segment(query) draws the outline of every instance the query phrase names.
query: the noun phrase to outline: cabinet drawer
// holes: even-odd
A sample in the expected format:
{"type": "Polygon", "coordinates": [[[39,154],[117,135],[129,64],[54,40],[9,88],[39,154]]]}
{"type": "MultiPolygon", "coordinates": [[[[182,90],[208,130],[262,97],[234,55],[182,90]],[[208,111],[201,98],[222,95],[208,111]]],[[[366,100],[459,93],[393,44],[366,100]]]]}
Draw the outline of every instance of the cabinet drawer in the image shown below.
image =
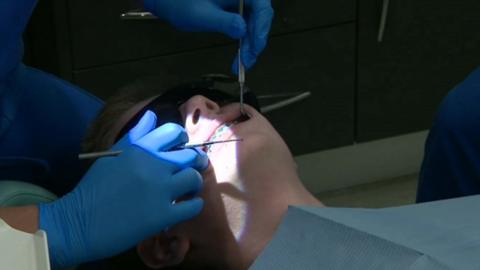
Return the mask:
{"type": "MultiPolygon", "coordinates": [[[[309,99],[267,115],[270,120],[287,142],[296,155],[353,143],[354,68],[354,51],[355,27],[353,23],[330,28],[280,36],[272,38],[270,45],[255,68],[247,74],[247,84],[256,94],[266,94],[286,92],[311,91],[312,95],[309,99]]],[[[200,51],[185,53],[146,60],[75,72],[73,80],[81,86],[104,98],[112,95],[117,88],[135,79],[147,76],[160,76],[169,81],[186,81],[198,79],[203,73],[229,73],[231,61],[235,51],[235,46],[228,45],[222,47],[205,49],[200,51]]]]}
{"type": "MultiPolygon", "coordinates": [[[[175,30],[164,22],[156,20],[150,21],[128,21],[120,20],[119,15],[124,12],[135,8],[132,0],[123,0],[111,1],[103,0],[97,1],[69,0],[69,32],[72,44],[73,70],[88,68],[127,61],[165,55],[197,49],[232,43],[233,41],[218,34],[185,33],[175,30]]],[[[355,0],[320,1],[316,0],[303,0],[291,1],[277,0],[273,2],[276,12],[272,33],[277,34],[318,27],[343,22],[355,20],[355,0]]]]}
{"type": "Polygon", "coordinates": [[[389,9],[383,42],[377,42],[378,24],[382,8],[379,0],[366,0],[359,3],[359,55],[358,76],[359,80],[357,140],[361,142],[427,129],[431,127],[434,114],[442,99],[449,91],[480,64],[480,19],[479,15],[480,5],[479,0],[447,1],[425,0],[421,1],[413,0],[391,1],[389,9]]]}

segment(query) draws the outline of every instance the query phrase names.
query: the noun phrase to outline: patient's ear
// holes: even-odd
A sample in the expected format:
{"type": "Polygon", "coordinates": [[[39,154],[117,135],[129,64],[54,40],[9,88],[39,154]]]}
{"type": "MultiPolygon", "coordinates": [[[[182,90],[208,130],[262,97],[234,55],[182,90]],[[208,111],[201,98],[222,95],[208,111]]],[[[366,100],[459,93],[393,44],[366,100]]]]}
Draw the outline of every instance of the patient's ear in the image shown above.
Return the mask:
{"type": "Polygon", "coordinates": [[[178,235],[170,236],[166,233],[162,233],[144,241],[137,245],[137,252],[142,260],[148,267],[156,269],[177,265],[183,261],[189,250],[190,246],[190,242],[188,238],[178,235]]]}

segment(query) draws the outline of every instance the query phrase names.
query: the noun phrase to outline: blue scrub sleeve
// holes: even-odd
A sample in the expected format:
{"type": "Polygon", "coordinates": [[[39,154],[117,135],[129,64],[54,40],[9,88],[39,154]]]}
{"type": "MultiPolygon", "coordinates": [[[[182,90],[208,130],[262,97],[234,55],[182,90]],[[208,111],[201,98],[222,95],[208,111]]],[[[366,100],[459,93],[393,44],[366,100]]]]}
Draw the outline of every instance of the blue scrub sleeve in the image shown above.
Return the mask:
{"type": "MultiPolygon", "coordinates": [[[[37,1],[35,0],[2,0],[0,3],[0,85],[3,85],[9,76],[18,65],[20,62],[23,56],[22,35],[35,6],[37,1]]],[[[2,94],[2,90],[0,86],[0,95],[2,94]]]]}
{"type": "Polygon", "coordinates": [[[1,0],[0,5],[0,179],[8,179],[26,181],[39,185],[52,191],[58,195],[64,194],[73,188],[85,171],[77,157],[83,137],[88,127],[102,107],[103,102],[94,96],[56,77],[38,70],[24,66],[21,62],[23,56],[22,35],[37,1],[33,0],[1,0]]]}
{"type": "Polygon", "coordinates": [[[417,197],[417,202],[424,202],[451,198],[469,195],[480,194],[480,77],[480,68],[471,74],[465,81],[461,83],[445,97],[439,109],[428,137],[425,148],[425,154],[420,175],[417,197]]]}
{"type": "Polygon", "coordinates": [[[51,75],[35,69],[20,64],[13,73],[7,88],[7,94],[0,99],[3,117],[0,122],[0,179],[12,179],[24,181],[36,184],[50,190],[60,196],[72,190],[85,172],[85,167],[78,158],[82,141],[89,126],[103,106],[103,102],[89,93],[51,75]]]}

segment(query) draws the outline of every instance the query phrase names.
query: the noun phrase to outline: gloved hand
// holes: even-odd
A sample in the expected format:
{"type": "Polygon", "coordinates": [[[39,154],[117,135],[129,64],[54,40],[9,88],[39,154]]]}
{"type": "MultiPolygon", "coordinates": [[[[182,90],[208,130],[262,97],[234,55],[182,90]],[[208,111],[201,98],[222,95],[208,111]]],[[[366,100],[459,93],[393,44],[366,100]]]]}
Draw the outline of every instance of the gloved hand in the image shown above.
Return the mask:
{"type": "Polygon", "coordinates": [[[194,169],[205,169],[209,163],[205,153],[198,150],[167,151],[173,147],[188,142],[188,137],[183,128],[175,124],[166,124],[154,130],[157,116],[149,110],[134,128],[111,149],[124,151],[117,157],[102,158],[95,162],[89,171],[73,191],[57,201],[39,206],[40,228],[47,232],[50,254],[54,268],[63,268],[111,256],[126,250],[141,241],[175,224],[189,219],[199,214],[203,206],[203,199],[197,198],[177,203],[171,203],[183,195],[195,195],[202,187],[202,176],[194,169]]]}
{"type": "MultiPolygon", "coordinates": [[[[239,6],[239,0],[144,0],[144,5],[146,9],[157,16],[166,20],[176,27],[181,30],[199,32],[217,32],[225,34],[235,39],[244,38],[241,50],[242,52],[242,61],[247,69],[252,67],[255,63],[259,54],[263,51],[266,46],[269,33],[273,17],[273,11],[270,0],[245,0],[246,9],[244,14],[247,22],[238,14],[239,6]]],[[[238,75],[238,57],[236,57],[232,68],[234,73],[238,75]]]]}

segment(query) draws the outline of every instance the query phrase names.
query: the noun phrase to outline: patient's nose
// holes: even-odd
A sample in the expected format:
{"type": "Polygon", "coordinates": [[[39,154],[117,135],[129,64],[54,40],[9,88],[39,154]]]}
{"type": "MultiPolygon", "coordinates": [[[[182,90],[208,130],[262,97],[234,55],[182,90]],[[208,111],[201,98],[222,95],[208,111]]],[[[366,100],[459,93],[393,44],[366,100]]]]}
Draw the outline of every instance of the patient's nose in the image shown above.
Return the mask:
{"type": "Polygon", "coordinates": [[[197,124],[201,117],[208,117],[212,115],[217,113],[220,109],[219,105],[206,97],[197,95],[189,99],[184,105],[186,109],[187,118],[191,118],[192,124],[197,124]]]}
{"type": "Polygon", "coordinates": [[[184,105],[184,111],[186,115],[186,128],[190,128],[192,132],[199,125],[202,119],[211,120],[215,118],[215,115],[219,113],[220,109],[219,105],[213,101],[203,96],[198,95],[189,99],[184,105]]]}

